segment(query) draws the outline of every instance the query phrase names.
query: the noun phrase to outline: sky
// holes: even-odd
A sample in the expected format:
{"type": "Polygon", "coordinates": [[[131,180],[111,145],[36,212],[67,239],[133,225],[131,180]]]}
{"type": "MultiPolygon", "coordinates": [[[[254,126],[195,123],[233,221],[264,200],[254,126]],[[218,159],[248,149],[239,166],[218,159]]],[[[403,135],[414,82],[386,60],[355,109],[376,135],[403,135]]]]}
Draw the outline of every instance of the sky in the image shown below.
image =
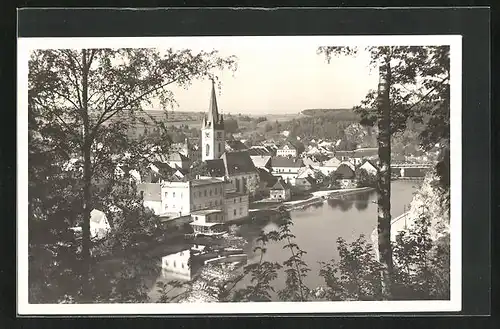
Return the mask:
{"type": "MultiPolygon", "coordinates": [[[[370,89],[375,89],[378,82],[377,71],[369,68],[369,55],[363,52],[354,57],[333,58],[329,65],[324,56],[316,53],[319,44],[299,40],[292,42],[277,38],[248,40],[233,38],[231,42],[207,42],[193,41],[190,47],[193,51],[202,50],[209,51],[216,49],[224,56],[235,55],[238,59],[238,70],[234,73],[226,71],[219,76],[222,84],[221,89],[217,91],[219,109],[225,113],[260,114],[274,113],[279,114],[296,113],[309,108],[351,108],[360,103],[370,89]]],[[[182,88],[172,88],[178,105],[174,110],[185,111],[207,111],[211,87],[211,81],[195,81],[187,90],[182,88]]]]}

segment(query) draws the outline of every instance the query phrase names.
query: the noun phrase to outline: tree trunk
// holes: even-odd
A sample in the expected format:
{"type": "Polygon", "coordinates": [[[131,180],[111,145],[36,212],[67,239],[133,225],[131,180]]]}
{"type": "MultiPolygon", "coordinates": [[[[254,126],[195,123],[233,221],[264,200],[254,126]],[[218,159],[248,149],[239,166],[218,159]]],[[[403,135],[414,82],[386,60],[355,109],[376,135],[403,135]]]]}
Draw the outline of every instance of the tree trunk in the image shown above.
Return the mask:
{"type": "Polygon", "coordinates": [[[390,168],[391,154],[391,148],[390,141],[391,133],[390,124],[391,120],[390,113],[389,93],[391,81],[391,74],[390,61],[387,56],[385,61],[381,66],[379,72],[380,77],[378,95],[378,129],[379,127],[378,140],[379,172],[377,184],[378,204],[378,237],[379,259],[382,265],[382,295],[384,299],[391,299],[392,295],[392,280],[393,264],[391,242],[391,204],[390,200],[391,194],[391,172],[390,168]]]}
{"type": "Polygon", "coordinates": [[[90,276],[91,256],[90,251],[91,245],[90,220],[92,208],[91,195],[91,149],[90,126],[88,108],[88,73],[87,54],[85,48],[82,52],[82,112],[84,129],[83,142],[83,168],[84,172],[83,211],[82,236],[83,284],[83,298],[86,302],[90,297],[90,276]]]}

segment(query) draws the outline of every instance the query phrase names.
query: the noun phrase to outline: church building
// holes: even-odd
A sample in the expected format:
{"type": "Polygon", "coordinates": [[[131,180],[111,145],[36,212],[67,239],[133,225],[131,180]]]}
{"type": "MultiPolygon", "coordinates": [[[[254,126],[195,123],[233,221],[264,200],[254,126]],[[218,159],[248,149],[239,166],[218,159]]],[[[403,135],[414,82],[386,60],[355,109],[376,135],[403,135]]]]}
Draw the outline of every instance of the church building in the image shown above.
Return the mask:
{"type": "Polygon", "coordinates": [[[249,194],[255,194],[258,184],[258,173],[247,151],[243,150],[236,151],[227,148],[224,131],[224,121],[222,116],[219,112],[216,96],[214,83],[212,83],[212,88],[208,112],[204,117],[202,123],[202,160],[206,165],[212,177],[224,177],[226,182],[224,209],[224,214],[227,221],[240,219],[248,216],[249,202],[249,194]]]}
{"type": "Polygon", "coordinates": [[[202,161],[219,159],[225,151],[225,137],[223,116],[218,111],[214,81],[213,83],[208,113],[204,116],[202,124],[202,161]]]}

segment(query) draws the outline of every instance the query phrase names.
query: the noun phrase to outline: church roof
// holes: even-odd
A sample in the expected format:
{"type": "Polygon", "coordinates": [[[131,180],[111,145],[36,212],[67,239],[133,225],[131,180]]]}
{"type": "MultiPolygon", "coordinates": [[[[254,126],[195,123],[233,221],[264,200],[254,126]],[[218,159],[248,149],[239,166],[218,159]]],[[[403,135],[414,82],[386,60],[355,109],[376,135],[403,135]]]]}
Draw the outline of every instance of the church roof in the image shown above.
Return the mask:
{"type": "Polygon", "coordinates": [[[265,182],[266,184],[265,188],[266,187],[269,188],[273,186],[276,182],[278,179],[277,177],[273,175],[267,170],[263,168],[256,168],[258,173],[260,182],[265,182]]]}
{"type": "Polygon", "coordinates": [[[226,170],[226,175],[230,176],[230,175],[242,173],[247,173],[256,172],[255,167],[247,151],[239,151],[235,152],[226,152],[220,157],[224,161],[224,165],[226,170]]]}
{"type": "Polygon", "coordinates": [[[209,175],[213,177],[221,177],[225,176],[225,168],[224,161],[221,159],[215,159],[211,160],[205,160],[206,168],[209,175]]]}

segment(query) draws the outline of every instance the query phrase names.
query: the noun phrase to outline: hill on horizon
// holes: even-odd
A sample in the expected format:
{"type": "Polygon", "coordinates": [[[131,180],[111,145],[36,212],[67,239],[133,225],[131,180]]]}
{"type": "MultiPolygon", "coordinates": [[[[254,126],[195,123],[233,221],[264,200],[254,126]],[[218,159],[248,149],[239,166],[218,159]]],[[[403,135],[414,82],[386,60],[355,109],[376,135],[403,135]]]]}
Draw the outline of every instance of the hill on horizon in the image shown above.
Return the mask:
{"type": "Polygon", "coordinates": [[[354,114],[354,111],[350,108],[341,108],[337,109],[306,109],[302,111],[301,110],[301,114],[308,116],[314,116],[319,115],[323,116],[328,115],[337,115],[341,113],[350,113],[354,114]]]}

